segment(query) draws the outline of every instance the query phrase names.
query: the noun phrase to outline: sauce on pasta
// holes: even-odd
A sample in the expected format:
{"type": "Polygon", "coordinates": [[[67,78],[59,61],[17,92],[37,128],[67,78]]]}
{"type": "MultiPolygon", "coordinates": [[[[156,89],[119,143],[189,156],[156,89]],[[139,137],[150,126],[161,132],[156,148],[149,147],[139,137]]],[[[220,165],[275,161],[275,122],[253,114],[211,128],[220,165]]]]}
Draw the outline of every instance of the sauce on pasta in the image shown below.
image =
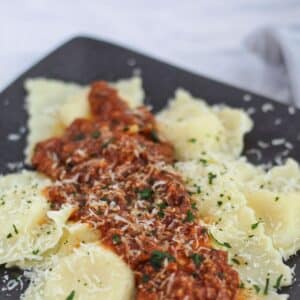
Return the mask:
{"type": "Polygon", "coordinates": [[[136,299],[141,300],[176,299],[224,299],[238,299],[240,281],[237,272],[227,263],[227,252],[213,249],[207,231],[197,216],[195,204],[185,187],[182,179],[171,166],[175,159],[172,145],[160,139],[154,117],[145,106],[132,110],[106,82],[100,81],[92,84],[89,96],[91,115],[90,119],[76,119],[65,131],[62,137],[51,138],[36,145],[32,163],[41,172],[55,180],[54,184],[45,190],[53,209],[58,209],[65,203],[71,203],[77,208],[71,217],[72,220],[88,223],[98,230],[101,243],[122,257],[134,272],[136,281],[136,299]]]}

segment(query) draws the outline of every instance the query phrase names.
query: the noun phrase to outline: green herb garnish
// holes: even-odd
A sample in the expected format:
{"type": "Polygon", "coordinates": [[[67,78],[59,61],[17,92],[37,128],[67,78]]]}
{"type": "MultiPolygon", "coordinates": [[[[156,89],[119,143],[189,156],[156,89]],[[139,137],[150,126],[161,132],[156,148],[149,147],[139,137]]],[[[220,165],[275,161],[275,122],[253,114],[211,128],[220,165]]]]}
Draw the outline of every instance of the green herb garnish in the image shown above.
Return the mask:
{"type": "Polygon", "coordinates": [[[217,175],[211,172],[209,172],[208,175],[208,182],[210,185],[213,184],[213,180],[217,177],[217,175]]]}
{"type": "Polygon", "coordinates": [[[282,274],[277,278],[276,283],[273,287],[276,289],[279,289],[281,285],[281,281],[283,277],[283,274],[282,274]]]}
{"type": "Polygon", "coordinates": [[[186,216],[184,220],[186,222],[193,222],[195,218],[195,217],[191,210],[188,210],[186,216]]]}
{"type": "Polygon", "coordinates": [[[91,133],[92,138],[96,139],[100,137],[101,134],[100,131],[96,130],[91,133]]]}
{"type": "Polygon", "coordinates": [[[147,200],[151,198],[153,194],[153,192],[150,188],[146,188],[138,192],[139,195],[141,199],[147,200]]]}
{"type": "Polygon", "coordinates": [[[201,186],[200,186],[196,184],[194,184],[194,186],[196,189],[196,193],[199,194],[201,193],[201,186]]]}
{"type": "Polygon", "coordinates": [[[155,251],[152,251],[149,261],[151,265],[155,270],[159,270],[162,266],[162,264],[166,258],[170,263],[170,261],[174,261],[175,259],[172,255],[167,252],[163,252],[158,250],[153,250],[155,251]]]}
{"type": "Polygon", "coordinates": [[[78,133],[80,134],[75,135],[73,139],[75,141],[79,141],[84,139],[85,137],[86,136],[82,133],[78,133]]]}
{"type": "Polygon", "coordinates": [[[13,228],[15,233],[18,234],[19,233],[17,228],[15,224],[13,224],[13,228]]]}
{"type": "Polygon", "coordinates": [[[66,297],[66,300],[73,300],[75,296],[75,292],[73,289],[70,294],[66,297]]]}
{"type": "Polygon", "coordinates": [[[259,294],[260,290],[260,287],[259,286],[254,284],[253,286],[257,294],[259,294]]]}
{"type": "Polygon", "coordinates": [[[142,281],[145,283],[149,281],[150,280],[150,276],[147,274],[143,274],[142,277],[142,281]]]}
{"type": "Polygon", "coordinates": [[[200,161],[203,165],[207,165],[208,163],[209,162],[205,159],[201,159],[203,158],[199,159],[199,163],[200,161]]]}
{"type": "Polygon", "coordinates": [[[153,142],[158,143],[160,142],[160,140],[156,131],[154,130],[153,129],[150,133],[150,136],[153,142]]]}
{"type": "Polygon", "coordinates": [[[193,261],[196,267],[199,267],[203,261],[204,259],[205,258],[201,255],[196,253],[193,253],[190,257],[193,261]]]}
{"type": "Polygon", "coordinates": [[[162,218],[165,216],[164,209],[168,206],[166,202],[161,202],[163,203],[160,203],[157,205],[160,210],[158,211],[158,215],[161,219],[162,218]]]}
{"type": "Polygon", "coordinates": [[[251,225],[251,228],[252,230],[256,229],[261,222],[259,220],[258,222],[251,225]]]}
{"type": "Polygon", "coordinates": [[[194,211],[195,210],[197,209],[197,205],[196,202],[192,202],[194,203],[191,203],[191,207],[194,211]]]}
{"type": "Polygon", "coordinates": [[[167,203],[165,202],[161,202],[163,203],[159,203],[158,206],[161,210],[165,209],[167,207],[167,203]]]}
{"type": "Polygon", "coordinates": [[[121,238],[119,234],[114,234],[112,237],[113,244],[116,245],[117,245],[121,243],[121,238]]]}
{"type": "Polygon", "coordinates": [[[197,139],[195,138],[191,138],[187,140],[189,141],[187,142],[192,143],[196,143],[197,139]]]}
{"type": "Polygon", "coordinates": [[[228,248],[232,248],[230,244],[227,242],[223,242],[223,243],[219,241],[210,233],[211,234],[209,234],[213,241],[217,244],[224,247],[228,248]]]}
{"type": "Polygon", "coordinates": [[[236,264],[239,265],[240,265],[240,261],[238,259],[234,258],[232,258],[231,261],[236,264]]]}
{"type": "Polygon", "coordinates": [[[268,277],[266,280],[265,288],[264,289],[264,293],[263,291],[264,295],[267,295],[268,294],[269,284],[270,279],[268,277]]]}
{"type": "Polygon", "coordinates": [[[164,218],[165,214],[163,210],[159,210],[157,214],[161,219],[164,218]]]}

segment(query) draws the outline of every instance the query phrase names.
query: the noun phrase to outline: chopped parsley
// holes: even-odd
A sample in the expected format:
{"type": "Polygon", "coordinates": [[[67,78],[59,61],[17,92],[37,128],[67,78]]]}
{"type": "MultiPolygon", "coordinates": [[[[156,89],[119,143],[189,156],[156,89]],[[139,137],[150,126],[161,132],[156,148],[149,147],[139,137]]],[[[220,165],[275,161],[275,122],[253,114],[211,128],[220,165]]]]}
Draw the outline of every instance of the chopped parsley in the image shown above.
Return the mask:
{"type": "Polygon", "coordinates": [[[8,239],[12,237],[12,234],[10,233],[8,234],[7,234],[6,238],[8,239]]]}
{"type": "Polygon", "coordinates": [[[74,142],[75,141],[79,141],[84,139],[85,137],[86,136],[82,133],[79,133],[73,137],[74,142]]]}
{"type": "Polygon", "coordinates": [[[117,245],[121,243],[121,238],[119,234],[114,234],[112,237],[112,241],[114,245],[117,245]]]}
{"type": "Polygon", "coordinates": [[[198,209],[197,208],[197,206],[196,202],[192,202],[191,204],[191,208],[194,210],[198,209]]]}
{"type": "Polygon", "coordinates": [[[279,289],[281,285],[282,277],[283,279],[283,274],[282,274],[277,278],[276,283],[273,287],[276,289],[279,289]]]}
{"type": "Polygon", "coordinates": [[[257,294],[259,294],[260,291],[260,287],[258,285],[254,284],[253,286],[257,294]]]}
{"type": "Polygon", "coordinates": [[[161,210],[165,209],[167,207],[167,203],[165,202],[161,202],[163,203],[159,203],[158,206],[161,210]]]}
{"type": "Polygon", "coordinates": [[[150,188],[146,188],[138,192],[139,195],[141,199],[147,200],[151,198],[153,194],[153,192],[150,188]]]}
{"type": "Polygon", "coordinates": [[[234,258],[232,258],[231,261],[236,264],[239,265],[240,265],[240,261],[238,259],[234,258]]]}
{"type": "Polygon", "coordinates": [[[204,259],[205,258],[201,255],[196,253],[193,253],[190,257],[193,261],[196,267],[199,267],[203,261],[204,259]]]}
{"type": "Polygon", "coordinates": [[[145,283],[149,281],[150,280],[150,276],[147,274],[143,274],[142,277],[142,281],[145,283]]]}
{"type": "Polygon", "coordinates": [[[232,248],[230,244],[227,242],[223,242],[223,243],[219,241],[210,233],[210,236],[215,243],[221,246],[228,248],[232,248]]]}
{"type": "Polygon", "coordinates": [[[261,222],[262,221],[258,221],[258,222],[251,225],[251,229],[254,230],[256,229],[261,222]]]}
{"type": "Polygon", "coordinates": [[[195,138],[191,138],[187,140],[189,141],[187,142],[192,143],[196,143],[197,139],[195,138]]]}
{"type": "Polygon", "coordinates": [[[199,163],[200,161],[204,166],[208,164],[208,161],[205,159],[201,159],[203,158],[199,159],[199,163]]]}
{"type": "Polygon", "coordinates": [[[155,270],[159,270],[161,268],[164,261],[166,259],[170,262],[175,260],[175,259],[172,255],[167,252],[163,252],[158,250],[153,250],[155,251],[152,251],[149,261],[151,265],[155,270]]]}
{"type": "Polygon", "coordinates": [[[188,210],[186,216],[184,220],[186,222],[193,222],[195,218],[195,217],[191,210],[188,210]]]}
{"type": "Polygon", "coordinates": [[[160,140],[156,131],[154,130],[153,129],[150,133],[150,136],[153,142],[158,143],[160,142],[160,140]]]}
{"type": "Polygon", "coordinates": [[[39,253],[39,249],[35,249],[37,250],[33,250],[32,253],[33,255],[37,255],[39,253]]]}
{"type": "Polygon", "coordinates": [[[219,207],[222,206],[223,202],[222,201],[218,201],[217,204],[219,207]]]}
{"type": "Polygon", "coordinates": [[[217,175],[211,172],[209,172],[208,175],[208,182],[211,186],[213,184],[213,180],[217,177],[217,175]]]}
{"type": "Polygon", "coordinates": [[[157,214],[161,219],[164,218],[165,214],[163,210],[159,210],[157,214]]]}
{"type": "Polygon", "coordinates": [[[73,300],[75,296],[75,292],[73,289],[70,294],[67,296],[65,300],[73,300]]]}
{"type": "Polygon", "coordinates": [[[161,203],[159,203],[158,206],[160,210],[158,211],[158,215],[161,219],[162,218],[165,216],[164,210],[167,206],[167,203],[163,202],[161,203]]]}
{"type": "Polygon", "coordinates": [[[13,224],[13,228],[15,233],[18,234],[19,232],[15,224],[13,224]]]}
{"type": "Polygon", "coordinates": [[[280,198],[281,197],[277,196],[275,198],[275,202],[277,202],[280,198]]]}
{"type": "Polygon", "coordinates": [[[199,194],[200,194],[202,190],[201,191],[201,186],[200,186],[196,184],[194,184],[194,186],[196,189],[196,193],[199,194]]]}
{"type": "Polygon", "coordinates": [[[202,235],[203,234],[207,234],[208,231],[207,228],[203,227],[201,230],[202,235]]]}
{"type": "Polygon", "coordinates": [[[96,139],[99,138],[101,134],[99,130],[96,130],[91,133],[92,138],[96,139]]]}
{"type": "Polygon", "coordinates": [[[263,294],[264,292],[264,295],[267,295],[268,294],[269,284],[270,279],[268,278],[266,278],[266,282],[264,290],[263,294]]]}
{"type": "Polygon", "coordinates": [[[245,287],[244,281],[243,283],[241,280],[239,287],[240,289],[244,289],[245,287]]]}

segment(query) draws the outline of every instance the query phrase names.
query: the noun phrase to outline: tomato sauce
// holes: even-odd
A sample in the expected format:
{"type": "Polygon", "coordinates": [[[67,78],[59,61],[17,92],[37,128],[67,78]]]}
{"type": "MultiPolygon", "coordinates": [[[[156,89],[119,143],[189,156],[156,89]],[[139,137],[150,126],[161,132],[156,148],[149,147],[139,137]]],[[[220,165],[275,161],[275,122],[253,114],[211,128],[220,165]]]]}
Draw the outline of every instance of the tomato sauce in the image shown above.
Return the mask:
{"type": "Polygon", "coordinates": [[[58,209],[65,203],[72,203],[77,208],[70,220],[88,223],[99,231],[99,238],[102,244],[110,248],[125,260],[135,274],[136,284],[136,299],[141,300],[176,299],[194,300],[199,299],[238,299],[240,281],[237,273],[228,263],[227,252],[213,249],[207,231],[197,216],[197,210],[179,174],[173,169],[174,153],[172,145],[162,140],[159,135],[154,117],[146,107],[131,109],[106,82],[100,81],[91,85],[89,100],[92,118],[86,119],[76,119],[65,131],[64,136],[52,138],[37,144],[32,161],[35,168],[55,180],[54,184],[45,190],[53,209],[58,209]]]}

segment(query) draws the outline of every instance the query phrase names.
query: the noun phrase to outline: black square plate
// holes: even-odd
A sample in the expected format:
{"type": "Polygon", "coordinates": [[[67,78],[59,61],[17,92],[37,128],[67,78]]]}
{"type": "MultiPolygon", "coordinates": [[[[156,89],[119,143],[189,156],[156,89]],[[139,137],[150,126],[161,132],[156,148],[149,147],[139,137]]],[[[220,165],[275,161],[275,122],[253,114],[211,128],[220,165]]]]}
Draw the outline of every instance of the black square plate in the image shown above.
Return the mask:
{"type": "MultiPolygon", "coordinates": [[[[0,173],[7,173],[21,166],[26,135],[22,133],[27,120],[27,115],[24,105],[25,92],[23,87],[24,79],[35,77],[42,77],[61,79],[67,81],[72,81],[82,84],[87,84],[95,80],[102,79],[111,81],[132,76],[134,72],[139,72],[143,79],[144,88],[146,92],[146,102],[152,105],[155,111],[164,107],[167,101],[173,94],[175,89],[180,86],[188,90],[194,95],[206,99],[209,104],[224,103],[234,107],[240,107],[250,111],[255,122],[255,128],[246,138],[246,148],[245,153],[253,163],[278,161],[278,155],[283,152],[285,156],[291,156],[300,162],[300,111],[275,102],[264,97],[230,86],[217,82],[145,56],[130,50],[104,42],[84,37],[77,37],[64,44],[45,58],[16,80],[0,94],[0,173]],[[289,144],[261,148],[261,157],[254,149],[259,141],[270,143],[272,139],[284,138],[289,144]],[[17,133],[21,134],[21,138],[16,140],[8,134],[17,133]]],[[[19,279],[21,272],[17,270],[6,270],[0,266],[0,299],[19,299],[21,291],[25,289],[28,283],[21,284],[19,279]],[[9,292],[6,288],[9,279],[16,279],[9,283],[17,286],[9,292]]],[[[292,300],[300,299],[300,254],[291,258],[288,263],[292,265],[297,264],[296,271],[296,282],[290,288],[285,288],[283,292],[289,293],[292,300]]]]}

